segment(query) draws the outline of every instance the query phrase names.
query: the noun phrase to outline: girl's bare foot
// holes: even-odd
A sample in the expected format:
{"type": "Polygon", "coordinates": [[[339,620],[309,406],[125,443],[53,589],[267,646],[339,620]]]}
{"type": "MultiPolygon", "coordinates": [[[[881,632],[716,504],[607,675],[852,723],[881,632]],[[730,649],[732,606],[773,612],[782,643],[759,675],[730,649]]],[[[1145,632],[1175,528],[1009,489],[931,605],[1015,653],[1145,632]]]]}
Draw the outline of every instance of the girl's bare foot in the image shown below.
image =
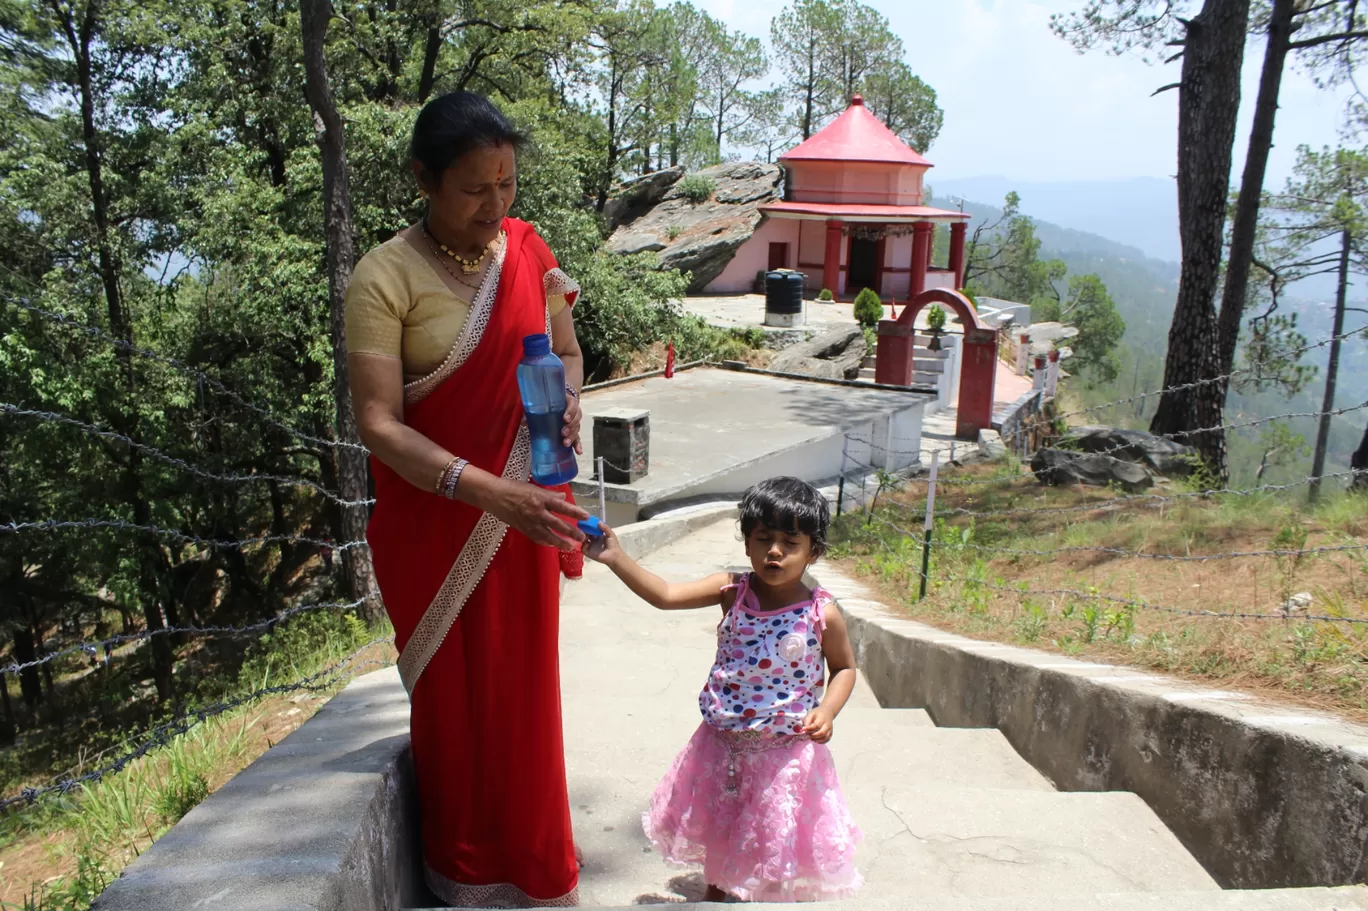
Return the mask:
{"type": "Polygon", "coordinates": [[[728,897],[727,893],[718,887],[709,884],[703,898],[704,902],[724,903],[728,897]]]}

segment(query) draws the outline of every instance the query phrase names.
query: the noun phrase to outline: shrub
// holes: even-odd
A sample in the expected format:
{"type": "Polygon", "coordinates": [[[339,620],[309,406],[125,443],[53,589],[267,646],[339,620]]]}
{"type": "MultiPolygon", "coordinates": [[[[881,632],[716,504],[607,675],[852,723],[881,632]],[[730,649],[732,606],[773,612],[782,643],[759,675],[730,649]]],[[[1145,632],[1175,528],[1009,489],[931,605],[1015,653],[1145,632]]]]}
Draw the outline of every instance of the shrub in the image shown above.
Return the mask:
{"type": "Polygon", "coordinates": [[[938,305],[932,305],[927,314],[927,323],[929,328],[934,329],[943,329],[946,322],[947,316],[943,308],[938,305]]]}
{"type": "Polygon", "coordinates": [[[860,291],[854,300],[853,315],[862,326],[875,327],[883,317],[884,311],[880,298],[872,289],[866,288],[860,291]]]}
{"type": "Polygon", "coordinates": [[[716,182],[707,176],[699,174],[690,174],[681,180],[678,185],[681,194],[692,203],[699,204],[708,201],[716,190],[716,182]]]}
{"type": "Polygon", "coordinates": [[[668,239],[672,241],[676,240],[682,233],[682,227],[677,224],[673,224],[668,227],[667,232],[668,239]]]}
{"type": "Polygon", "coordinates": [[[818,301],[825,301],[829,302],[834,300],[834,296],[831,290],[824,287],[817,296],[818,301]]]}

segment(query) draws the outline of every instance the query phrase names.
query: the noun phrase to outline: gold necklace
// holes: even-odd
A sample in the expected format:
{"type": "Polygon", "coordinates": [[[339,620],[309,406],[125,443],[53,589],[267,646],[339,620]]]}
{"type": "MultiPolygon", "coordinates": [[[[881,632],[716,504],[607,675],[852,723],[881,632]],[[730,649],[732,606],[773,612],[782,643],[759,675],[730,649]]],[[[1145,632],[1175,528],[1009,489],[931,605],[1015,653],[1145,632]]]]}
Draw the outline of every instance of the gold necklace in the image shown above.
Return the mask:
{"type": "Polygon", "coordinates": [[[445,244],[441,244],[430,231],[427,217],[425,217],[422,224],[424,232],[428,239],[439,248],[442,254],[456,261],[464,275],[472,275],[481,270],[483,261],[497,242],[498,237],[488,243],[480,254],[473,259],[468,259],[459,255],[448,248],[445,244]]]}
{"type": "MultiPolygon", "coordinates": [[[[438,252],[438,244],[435,239],[426,229],[426,223],[424,223],[424,237],[434,256],[448,273],[459,283],[475,292],[479,291],[479,286],[464,278],[455,271],[438,252]]],[[[503,231],[488,245],[485,252],[480,256],[481,261],[495,245],[505,237],[503,231]]],[[[476,260],[477,265],[480,260],[476,260]]]]}

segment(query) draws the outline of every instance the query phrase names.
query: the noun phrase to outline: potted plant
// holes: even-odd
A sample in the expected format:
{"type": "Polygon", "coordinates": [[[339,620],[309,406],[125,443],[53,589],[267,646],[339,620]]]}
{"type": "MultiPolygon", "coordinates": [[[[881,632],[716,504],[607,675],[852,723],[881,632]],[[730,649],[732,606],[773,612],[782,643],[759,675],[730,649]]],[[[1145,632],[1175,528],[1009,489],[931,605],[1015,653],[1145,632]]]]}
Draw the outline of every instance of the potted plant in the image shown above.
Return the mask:
{"type": "Polygon", "coordinates": [[[941,338],[944,333],[944,328],[947,317],[946,312],[938,305],[932,305],[927,314],[927,321],[928,331],[931,339],[928,345],[928,350],[935,351],[942,351],[941,338]]]}

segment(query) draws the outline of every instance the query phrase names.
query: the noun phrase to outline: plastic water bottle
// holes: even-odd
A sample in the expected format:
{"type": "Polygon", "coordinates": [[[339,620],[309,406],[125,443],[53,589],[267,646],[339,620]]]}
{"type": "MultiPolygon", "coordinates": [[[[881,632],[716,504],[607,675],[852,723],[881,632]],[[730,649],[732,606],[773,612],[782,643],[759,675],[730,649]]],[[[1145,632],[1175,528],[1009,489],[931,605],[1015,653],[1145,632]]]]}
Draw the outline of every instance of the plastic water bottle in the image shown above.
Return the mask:
{"type": "Polygon", "coordinates": [[[551,352],[549,335],[543,333],[526,336],[523,340],[524,355],[517,368],[517,379],[531,438],[532,478],[538,484],[551,487],[567,483],[578,474],[578,466],[574,451],[563,443],[564,417],[567,405],[564,368],[560,359],[551,352]]]}

